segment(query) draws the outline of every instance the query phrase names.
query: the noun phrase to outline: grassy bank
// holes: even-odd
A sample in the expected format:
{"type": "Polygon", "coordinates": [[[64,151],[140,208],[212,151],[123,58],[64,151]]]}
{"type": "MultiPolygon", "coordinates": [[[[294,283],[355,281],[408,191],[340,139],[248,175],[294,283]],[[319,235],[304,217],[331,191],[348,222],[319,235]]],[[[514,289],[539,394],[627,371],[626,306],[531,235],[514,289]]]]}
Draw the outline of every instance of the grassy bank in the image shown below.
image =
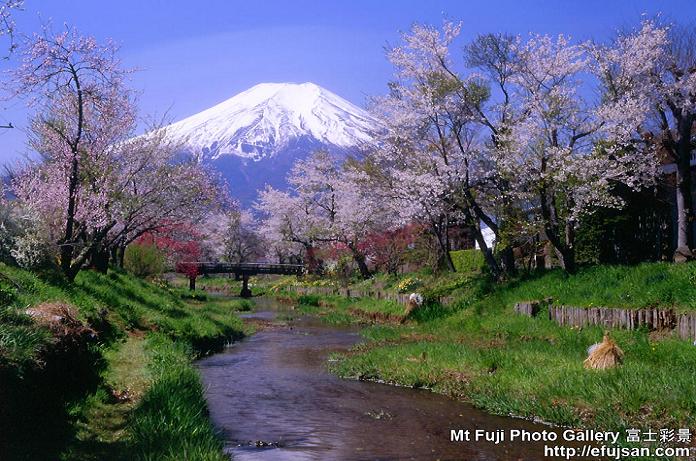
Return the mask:
{"type": "Polygon", "coordinates": [[[121,272],[111,272],[107,275],[87,271],[80,274],[73,285],[50,273],[39,274],[0,265],[0,373],[2,377],[0,422],[4,439],[0,439],[2,459],[50,459],[79,460],[140,459],[180,459],[183,452],[189,460],[222,459],[221,447],[207,419],[201,386],[191,362],[195,357],[220,349],[225,343],[240,338],[244,327],[233,312],[249,308],[249,302],[197,296],[193,299],[185,292],[161,282],[149,283],[121,272]],[[84,342],[69,335],[58,341],[55,331],[45,326],[37,326],[26,313],[26,307],[67,304],[90,333],[84,342]],[[42,437],[37,438],[34,429],[39,423],[42,428],[42,437]]]}
{"type": "Polygon", "coordinates": [[[414,291],[455,296],[456,302],[448,309],[433,304],[415,312],[403,326],[394,314],[403,308],[386,301],[282,294],[300,304],[300,310],[313,312],[332,321],[349,321],[369,324],[362,333],[367,340],[348,354],[337,356],[331,366],[334,372],[348,378],[385,381],[409,386],[426,388],[468,401],[492,413],[537,418],[562,425],[612,430],[696,427],[696,346],[664,334],[650,333],[646,331],[612,331],[612,336],[625,351],[625,363],[616,369],[603,371],[585,370],[583,364],[588,346],[601,340],[602,329],[594,327],[580,329],[562,327],[541,316],[534,318],[514,315],[512,307],[516,301],[552,297],[557,302],[581,306],[642,307],[653,306],[688,310],[696,307],[696,265],[645,264],[633,267],[592,267],[571,277],[556,271],[524,277],[499,286],[490,285],[481,274],[412,274],[400,277],[379,276],[370,281],[360,283],[362,288],[398,289],[409,279],[418,279],[409,288],[414,291]]]}
{"type": "Polygon", "coordinates": [[[161,334],[154,334],[148,339],[147,347],[151,360],[152,384],[134,412],[129,429],[131,440],[131,450],[136,459],[145,460],[177,461],[181,459],[207,461],[222,461],[229,458],[222,454],[222,444],[214,432],[207,418],[207,409],[199,376],[190,361],[195,357],[195,353],[186,343],[176,342],[161,334]]]}

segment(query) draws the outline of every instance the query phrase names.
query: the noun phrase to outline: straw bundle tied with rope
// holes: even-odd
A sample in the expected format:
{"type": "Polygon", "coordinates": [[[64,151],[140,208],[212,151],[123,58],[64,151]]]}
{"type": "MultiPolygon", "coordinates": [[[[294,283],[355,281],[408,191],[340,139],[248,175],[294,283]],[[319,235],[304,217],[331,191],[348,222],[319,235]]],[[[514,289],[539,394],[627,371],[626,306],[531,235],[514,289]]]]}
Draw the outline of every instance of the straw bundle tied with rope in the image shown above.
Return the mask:
{"type": "Polygon", "coordinates": [[[618,346],[609,336],[608,331],[605,331],[602,342],[594,344],[588,348],[588,357],[584,362],[584,367],[588,369],[605,369],[612,368],[622,363],[624,354],[622,350],[618,346]]]}

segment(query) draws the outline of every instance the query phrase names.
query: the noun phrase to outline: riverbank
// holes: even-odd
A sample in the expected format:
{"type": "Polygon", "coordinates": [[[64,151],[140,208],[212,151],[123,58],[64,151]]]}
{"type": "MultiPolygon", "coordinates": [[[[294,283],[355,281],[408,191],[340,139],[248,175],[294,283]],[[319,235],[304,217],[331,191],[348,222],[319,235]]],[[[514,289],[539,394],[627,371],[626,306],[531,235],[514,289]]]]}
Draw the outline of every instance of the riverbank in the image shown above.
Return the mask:
{"type": "Polygon", "coordinates": [[[51,273],[36,274],[0,264],[0,302],[3,306],[0,321],[0,372],[3,378],[0,398],[2,402],[0,451],[2,459],[121,460],[180,460],[223,460],[222,446],[209,421],[199,377],[192,365],[194,359],[219,350],[227,343],[241,338],[248,330],[233,312],[250,308],[247,301],[198,296],[194,299],[185,291],[169,286],[163,281],[149,283],[121,272],[111,272],[107,275],[86,271],[80,274],[74,284],[68,284],[51,273]],[[59,321],[61,328],[31,319],[27,312],[51,311],[58,306],[73,317],[70,332],[65,321],[59,321]],[[35,436],[37,424],[42,428],[40,437],[35,436]]]}
{"type": "Polygon", "coordinates": [[[334,296],[299,296],[283,288],[283,283],[276,282],[281,297],[298,304],[300,310],[314,313],[331,322],[359,322],[367,325],[362,334],[367,341],[345,354],[337,354],[331,361],[331,370],[345,378],[382,381],[395,384],[428,389],[467,401],[493,414],[519,416],[572,427],[622,431],[626,429],[696,428],[696,346],[663,332],[612,330],[611,335],[625,352],[625,363],[616,369],[604,371],[587,370],[582,367],[587,348],[602,339],[602,329],[598,327],[571,328],[560,326],[543,316],[532,318],[515,314],[512,306],[519,301],[552,297],[559,302],[582,306],[641,307],[668,307],[677,310],[695,309],[696,265],[645,264],[633,267],[593,267],[572,276],[553,271],[518,279],[499,286],[491,285],[481,273],[451,274],[411,274],[400,277],[377,276],[374,280],[359,283],[356,288],[395,289],[402,287],[431,296],[455,296],[452,306],[427,305],[411,315],[404,324],[398,323],[404,308],[392,302],[372,299],[350,299],[334,296]]]}

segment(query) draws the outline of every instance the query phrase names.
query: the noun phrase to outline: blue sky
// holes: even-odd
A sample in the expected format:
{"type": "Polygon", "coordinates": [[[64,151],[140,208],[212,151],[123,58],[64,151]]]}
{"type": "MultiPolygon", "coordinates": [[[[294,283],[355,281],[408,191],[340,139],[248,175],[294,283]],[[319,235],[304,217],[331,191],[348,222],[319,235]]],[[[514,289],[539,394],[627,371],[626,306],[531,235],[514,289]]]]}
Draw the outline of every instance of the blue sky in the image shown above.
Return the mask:
{"type": "MultiPolygon", "coordinates": [[[[587,0],[583,1],[463,0],[397,1],[326,1],[142,0],[101,1],[93,0],[26,0],[25,9],[16,15],[18,33],[29,33],[39,30],[41,23],[50,20],[56,29],[66,23],[100,39],[111,38],[121,45],[121,56],[125,64],[140,69],[133,77],[132,86],[141,92],[140,105],[142,114],[167,114],[175,120],[194,114],[260,82],[314,82],[361,106],[368,96],[383,93],[391,71],[384,57],[384,46],[398,41],[400,31],[407,30],[412,22],[440,23],[444,17],[463,21],[462,41],[483,32],[538,33],[566,33],[577,39],[610,37],[620,28],[636,24],[644,13],[651,15],[658,12],[681,21],[696,21],[696,0],[636,1],[587,0]]],[[[25,152],[25,130],[28,115],[21,101],[1,101],[0,106],[0,123],[12,122],[18,129],[0,131],[0,164],[25,152]]]]}

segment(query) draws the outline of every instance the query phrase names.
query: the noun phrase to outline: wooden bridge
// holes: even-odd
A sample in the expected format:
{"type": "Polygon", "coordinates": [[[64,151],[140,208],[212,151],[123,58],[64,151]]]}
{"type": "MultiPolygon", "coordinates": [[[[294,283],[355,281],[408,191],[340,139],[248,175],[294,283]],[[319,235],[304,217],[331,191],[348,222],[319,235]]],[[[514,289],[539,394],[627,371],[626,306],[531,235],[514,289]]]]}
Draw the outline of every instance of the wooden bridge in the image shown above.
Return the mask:
{"type": "MultiPolygon", "coordinates": [[[[199,275],[208,274],[217,274],[224,273],[235,274],[235,279],[243,281],[240,297],[251,297],[251,291],[248,287],[249,276],[261,274],[296,275],[302,275],[304,271],[304,266],[300,264],[282,264],[260,263],[242,263],[238,264],[214,262],[192,262],[190,263],[183,263],[189,267],[195,267],[197,270],[193,272],[199,275]]],[[[196,276],[189,276],[189,288],[194,291],[196,276]]]]}

